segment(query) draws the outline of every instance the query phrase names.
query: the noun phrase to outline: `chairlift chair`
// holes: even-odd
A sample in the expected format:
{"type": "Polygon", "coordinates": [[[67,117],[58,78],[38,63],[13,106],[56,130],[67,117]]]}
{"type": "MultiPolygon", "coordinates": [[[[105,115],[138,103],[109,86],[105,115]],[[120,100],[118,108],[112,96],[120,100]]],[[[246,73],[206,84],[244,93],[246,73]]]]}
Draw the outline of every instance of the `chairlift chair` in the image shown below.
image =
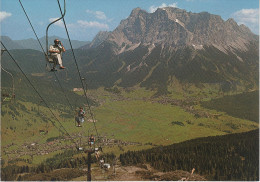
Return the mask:
{"type": "Polygon", "coordinates": [[[51,64],[53,64],[58,61],[56,60],[54,60],[54,56],[53,58],[49,52],[49,51],[48,49],[48,54],[46,56],[47,63],[48,62],[51,64]]]}
{"type": "Polygon", "coordinates": [[[45,54],[46,60],[46,69],[50,70],[48,69],[48,65],[47,63],[53,64],[57,61],[59,61],[54,59],[56,58],[53,58],[49,52],[48,36],[48,31],[50,26],[60,20],[63,19],[66,13],[66,5],[65,0],[64,1],[64,12],[63,12],[61,17],[53,21],[47,26],[46,31],[46,56],[45,54]]]}

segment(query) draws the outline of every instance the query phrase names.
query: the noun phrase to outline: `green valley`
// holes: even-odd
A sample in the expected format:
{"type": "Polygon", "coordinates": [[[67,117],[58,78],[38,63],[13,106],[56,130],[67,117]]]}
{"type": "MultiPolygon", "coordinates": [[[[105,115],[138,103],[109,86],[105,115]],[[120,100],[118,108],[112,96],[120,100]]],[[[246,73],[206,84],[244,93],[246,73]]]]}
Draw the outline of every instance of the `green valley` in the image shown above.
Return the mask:
{"type": "MultiPolygon", "coordinates": [[[[193,101],[196,98],[190,94],[180,97],[173,97],[174,94],[166,95],[159,97],[154,97],[155,91],[151,91],[141,88],[136,88],[126,89],[120,88],[114,89],[100,88],[96,90],[88,90],[88,96],[98,104],[91,107],[95,116],[97,129],[101,138],[109,139],[100,143],[103,147],[103,155],[111,152],[118,156],[128,150],[133,151],[151,148],[156,146],[165,145],[165,146],[197,138],[210,136],[225,135],[229,133],[239,133],[256,129],[259,127],[258,123],[241,118],[228,115],[223,110],[219,112],[217,107],[209,109],[203,108],[204,104],[212,102],[202,100],[210,100],[210,94],[200,98],[203,102],[201,106],[199,100],[193,101]],[[114,142],[107,142],[110,140],[114,142]]],[[[62,153],[68,150],[72,150],[76,151],[76,147],[69,137],[59,131],[59,124],[44,105],[38,105],[34,103],[17,100],[14,102],[2,103],[2,160],[6,162],[4,166],[13,165],[20,165],[37,166],[54,155],[62,153]],[[53,126],[50,120],[54,121],[57,127],[53,126]]],[[[90,133],[96,135],[93,123],[89,122],[91,118],[87,109],[86,121],[81,128],[75,127],[74,116],[67,106],[65,110],[62,111],[57,108],[52,110],[57,117],[76,143],[82,142],[82,146],[87,146],[87,138],[90,133]]],[[[257,100],[250,97],[252,102],[247,103],[255,107],[257,100]]],[[[251,113],[250,105],[248,105],[248,110],[245,109],[245,113],[251,113]]],[[[225,96],[226,99],[235,97],[235,95],[225,96]]],[[[248,93],[238,95],[240,96],[247,97],[248,93]]],[[[243,104],[243,99],[236,102],[243,104]]],[[[83,93],[78,92],[79,96],[83,93]]]]}

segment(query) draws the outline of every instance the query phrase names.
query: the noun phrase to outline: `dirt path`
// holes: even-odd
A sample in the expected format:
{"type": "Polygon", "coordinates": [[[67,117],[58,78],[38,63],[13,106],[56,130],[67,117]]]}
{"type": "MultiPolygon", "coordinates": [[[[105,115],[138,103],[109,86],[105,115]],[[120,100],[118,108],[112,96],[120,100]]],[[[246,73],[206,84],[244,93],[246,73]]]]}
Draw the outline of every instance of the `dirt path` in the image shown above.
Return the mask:
{"type": "Polygon", "coordinates": [[[146,170],[138,167],[132,166],[128,166],[126,167],[122,167],[116,168],[116,172],[117,172],[115,177],[111,180],[118,181],[146,181],[140,176],[136,175],[136,171],[144,171],[146,170]]]}

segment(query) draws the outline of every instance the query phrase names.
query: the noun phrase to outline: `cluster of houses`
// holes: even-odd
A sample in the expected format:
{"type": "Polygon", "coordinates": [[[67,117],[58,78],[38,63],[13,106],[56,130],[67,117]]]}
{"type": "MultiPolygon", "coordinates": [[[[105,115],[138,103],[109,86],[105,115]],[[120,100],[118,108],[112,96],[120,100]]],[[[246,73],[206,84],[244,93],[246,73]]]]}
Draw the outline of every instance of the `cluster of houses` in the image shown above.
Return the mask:
{"type": "MultiPolygon", "coordinates": [[[[58,138],[52,141],[44,143],[32,142],[34,143],[25,143],[20,147],[15,147],[19,149],[8,150],[8,148],[15,144],[12,143],[4,147],[3,148],[3,153],[8,156],[8,159],[11,160],[19,158],[23,156],[27,155],[31,156],[31,158],[36,155],[46,155],[53,152],[61,150],[67,150],[75,148],[75,143],[71,142],[71,138],[75,141],[77,141],[79,145],[86,146],[88,146],[88,137],[84,136],[85,137],[81,137],[79,134],[75,134],[70,136],[65,136],[61,138],[58,138]]],[[[103,136],[98,139],[96,139],[97,145],[104,147],[105,146],[109,147],[116,146],[141,145],[143,144],[136,142],[131,142],[123,141],[111,138],[107,138],[107,136],[103,136]]]]}

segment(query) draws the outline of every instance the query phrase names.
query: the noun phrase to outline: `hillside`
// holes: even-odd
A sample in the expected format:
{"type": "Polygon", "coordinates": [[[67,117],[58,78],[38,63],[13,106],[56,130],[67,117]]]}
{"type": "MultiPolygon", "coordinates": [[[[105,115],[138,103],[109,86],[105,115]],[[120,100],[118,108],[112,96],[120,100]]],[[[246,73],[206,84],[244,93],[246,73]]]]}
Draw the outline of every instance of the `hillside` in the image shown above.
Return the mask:
{"type": "MultiPolygon", "coordinates": [[[[57,82],[56,78],[53,73],[43,72],[37,72],[36,67],[27,67],[27,69],[23,70],[31,82],[42,97],[51,105],[60,105],[64,107],[70,107],[70,106],[66,98],[67,98],[74,108],[75,105],[80,105],[86,102],[82,95],[81,97],[76,93],[72,92],[72,88],[66,88],[66,77],[64,73],[60,72],[56,73],[61,85],[61,87],[57,82]],[[33,71],[33,73],[29,72],[33,71]]],[[[3,67],[7,67],[6,70],[10,72],[13,76],[14,80],[14,86],[16,98],[18,101],[20,100],[33,103],[38,104],[41,99],[36,93],[29,83],[27,81],[23,74],[9,62],[8,65],[4,64],[3,63],[3,67]],[[11,70],[8,68],[12,68],[11,70]]],[[[12,78],[6,73],[2,71],[1,74],[1,89],[2,93],[9,93],[12,89],[12,78]]],[[[45,70],[45,65],[42,67],[38,67],[38,71],[45,70]]],[[[24,61],[21,66],[28,64],[24,61]]],[[[94,104],[94,102],[90,100],[90,104],[94,104]]],[[[77,83],[78,85],[81,83],[77,83]]]]}
{"type": "Polygon", "coordinates": [[[259,155],[259,131],[257,130],[244,133],[221,136],[202,138],[188,141],[164,147],[157,147],[152,149],[134,152],[128,152],[120,155],[120,160],[123,165],[136,165],[142,163],[149,163],[153,167],[161,171],[189,170],[190,169],[195,168],[199,174],[205,176],[209,180],[230,180],[234,181],[238,180],[241,181],[245,180],[250,181],[255,181],[259,180],[259,160],[257,160],[259,155]]]}
{"type": "Polygon", "coordinates": [[[24,47],[20,45],[7,36],[0,36],[1,41],[7,46],[5,47],[7,47],[11,49],[24,49],[24,47]]]}
{"type": "Polygon", "coordinates": [[[225,96],[221,98],[216,99],[212,99],[211,101],[201,103],[202,106],[210,109],[214,109],[220,111],[225,112],[230,115],[236,117],[242,118],[243,119],[247,119],[252,121],[259,122],[259,91],[253,91],[251,92],[245,93],[229,96],[225,96]]]}
{"type": "MultiPolygon", "coordinates": [[[[107,170],[101,169],[100,168],[94,156],[92,156],[92,179],[97,180],[126,181],[124,180],[155,181],[161,180],[172,181],[180,180],[195,181],[223,180],[244,181],[248,181],[252,180],[257,181],[259,178],[259,167],[259,161],[255,160],[259,154],[259,131],[256,130],[244,133],[213,137],[201,138],[180,143],[168,146],[161,146],[146,150],[131,152],[129,151],[120,155],[120,161],[115,162],[115,155],[111,154],[102,154],[108,163],[112,164],[112,168],[107,170]],[[195,171],[191,172],[194,167],[195,171]]],[[[67,151],[53,156],[42,163],[37,167],[16,166],[14,165],[8,167],[2,168],[5,179],[37,180],[43,179],[48,180],[54,179],[61,180],[66,180],[81,181],[87,179],[83,171],[87,169],[86,161],[86,157],[71,151],[67,151]],[[12,175],[8,175],[12,169],[16,169],[12,175]]]]}

